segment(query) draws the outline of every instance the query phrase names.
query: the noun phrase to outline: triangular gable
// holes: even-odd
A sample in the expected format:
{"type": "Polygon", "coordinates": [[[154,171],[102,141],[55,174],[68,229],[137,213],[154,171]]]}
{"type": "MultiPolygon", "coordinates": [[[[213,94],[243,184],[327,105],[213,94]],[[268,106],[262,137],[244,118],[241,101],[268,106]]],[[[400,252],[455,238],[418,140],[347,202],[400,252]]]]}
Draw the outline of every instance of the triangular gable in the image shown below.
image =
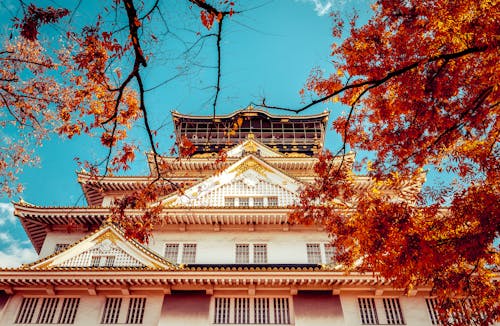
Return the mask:
{"type": "Polygon", "coordinates": [[[265,157],[283,157],[282,154],[274,150],[268,146],[256,140],[252,137],[251,137],[240,144],[235,146],[231,148],[227,151],[227,157],[241,157],[247,154],[254,154],[258,156],[265,157]]]}
{"type": "Polygon", "coordinates": [[[178,267],[144,246],[133,240],[125,238],[124,233],[113,224],[109,223],[104,225],[95,232],[63,250],[26,266],[27,267],[33,269],[72,268],[125,268],[144,269],[167,270],[177,269],[178,267]]]}
{"type": "MultiPolygon", "coordinates": [[[[276,206],[285,207],[294,204],[298,198],[297,194],[302,183],[280,171],[254,155],[248,155],[227,168],[219,174],[209,178],[194,186],[184,191],[183,194],[178,194],[165,198],[161,203],[171,207],[180,206],[194,206],[199,207],[208,206],[215,207],[228,206],[226,198],[252,198],[249,206],[276,206]],[[264,201],[263,205],[253,205],[255,198],[260,198],[264,201]]],[[[247,206],[237,204],[233,206],[247,206]]]]}

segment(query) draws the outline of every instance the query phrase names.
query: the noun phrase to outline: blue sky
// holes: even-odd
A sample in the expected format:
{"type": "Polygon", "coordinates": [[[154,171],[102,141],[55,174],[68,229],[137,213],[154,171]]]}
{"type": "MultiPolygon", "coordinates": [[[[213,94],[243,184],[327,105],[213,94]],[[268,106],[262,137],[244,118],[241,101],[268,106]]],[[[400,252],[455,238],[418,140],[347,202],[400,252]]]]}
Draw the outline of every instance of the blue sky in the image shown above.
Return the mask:
{"type": "MultiPolygon", "coordinates": [[[[334,40],[331,35],[332,20],[328,14],[334,9],[346,17],[356,8],[361,17],[368,17],[370,10],[365,1],[357,0],[326,1],[322,0],[265,0],[261,1],[237,1],[236,11],[241,8],[248,9],[225,22],[222,43],[222,87],[218,104],[218,113],[226,113],[245,107],[252,101],[259,102],[264,96],[267,103],[295,108],[301,105],[299,90],[303,87],[310,72],[314,67],[330,68],[330,46],[334,40]]],[[[145,33],[154,33],[159,42],[144,46],[151,51],[148,69],[144,72],[146,88],[155,88],[147,93],[146,104],[153,117],[153,128],[159,130],[160,151],[167,153],[172,145],[170,111],[175,110],[187,114],[210,114],[216,70],[206,67],[215,65],[215,55],[214,41],[209,38],[195,57],[192,51],[186,58],[182,54],[190,44],[192,32],[206,33],[196,16],[187,7],[187,1],[175,0],[162,0],[162,5],[171,10],[164,13],[172,33],[164,35],[162,22],[156,20],[145,33]],[[179,42],[178,38],[188,39],[187,43],[179,42]],[[172,81],[164,83],[177,75],[172,81]]],[[[55,135],[36,150],[42,161],[38,167],[25,169],[18,177],[26,189],[21,196],[26,201],[37,205],[56,206],[86,205],[74,171],[78,169],[74,157],[93,161],[102,159],[104,152],[96,139],[83,136],[72,140],[66,140],[55,135]]],[[[0,266],[14,266],[34,260],[35,254],[17,219],[12,216],[11,199],[0,196],[0,266]]],[[[147,150],[143,126],[139,123],[132,131],[131,139],[142,148],[129,174],[148,174],[148,170],[143,152],[147,150]]],[[[96,1],[83,1],[72,19],[75,24],[92,22],[96,15],[95,8],[101,5],[96,1]]],[[[17,10],[17,0],[7,0],[0,3],[1,35],[8,35],[8,23],[17,10]]],[[[311,114],[328,109],[334,117],[346,109],[331,102],[314,107],[305,113],[311,114]]],[[[71,10],[75,8],[77,1],[48,1],[34,1],[39,6],[65,6],[71,10]]],[[[338,149],[340,138],[331,131],[327,135],[326,147],[334,151],[338,149]]],[[[45,28],[47,37],[57,38],[59,30],[49,26],[45,28]]]]}

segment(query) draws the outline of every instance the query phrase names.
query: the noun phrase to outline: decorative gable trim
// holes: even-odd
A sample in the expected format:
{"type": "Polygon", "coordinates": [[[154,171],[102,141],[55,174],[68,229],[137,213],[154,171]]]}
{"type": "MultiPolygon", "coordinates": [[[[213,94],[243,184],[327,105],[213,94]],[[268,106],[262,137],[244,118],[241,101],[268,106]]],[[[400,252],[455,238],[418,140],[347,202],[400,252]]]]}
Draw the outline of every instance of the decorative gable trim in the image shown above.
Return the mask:
{"type": "Polygon", "coordinates": [[[114,224],[107,222],[96,231],[65,249],[31,264],[22,266],[25,268],[37,270],[46,270],[65,268],[136,268],[158,270],[174,270],[180,267],[168,261],[154,252],[150,250],[136,241],[125,237],[123,232],[114,224]]]}
{"type": "MultiPolygon", "coordinates": [[[[254,155],[250,154],[233,164],[217,175],[213,176],[186,190],[181,194],[177,194],[163,199],[160,203],[168,207],[181,207],[204,206],[219,207],[224,206],[224,201],[223,194],[218,194],[218,201],[212,198],[208,201],[202,200],[208,196],[213,195],[218,191],[238,182],[252,188],[253,185],[264,182],[277,189],[286,197],[296,196],[302,183],[294,178],[287,175],[254,155]]],[[[283,206],[287,206],[293,203],[289,198],[283,206]]],[[[251,193],[254,196],[259,194],[251,193]]],[[[265,196],[270,194],[261,194],[265,196]]]]}

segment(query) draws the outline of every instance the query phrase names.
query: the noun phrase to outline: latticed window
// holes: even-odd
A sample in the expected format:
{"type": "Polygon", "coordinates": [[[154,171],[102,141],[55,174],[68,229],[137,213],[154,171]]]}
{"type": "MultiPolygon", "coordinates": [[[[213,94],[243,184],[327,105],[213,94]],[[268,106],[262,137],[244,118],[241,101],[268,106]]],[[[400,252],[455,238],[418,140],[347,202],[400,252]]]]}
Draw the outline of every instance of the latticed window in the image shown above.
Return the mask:
{"type": "Polygon", "coordinates": [[[214,324],[257,324],[261,325],[280,324],[291,324],[290,305],[289,298],[265,298],[261,297],[249,298],[224,298],[216,297],[214,300],[214,324]]]}
{"type": "Polygon", "coordinates": [[[59,302],[59,298],[44,298],[43,297],[42,302],[36,323],[39,324],[49,324],[53,323],[56,312],[57,307],[59,302]]]}
{"type": "Polygon", "coordinates": [[[235,205],[235,198],[233,197],[225,197],[224,200],[224,205],[228,207],[234,207],[235,205]]]}
{"type": "Polygon", "coordinates": [[[269,206],[273,207],[278,206],[278,197],[269,197],[267,198],[268,200],[268,206],[269,206]]]}
{"type": "MultiPolygon", "coordinates": [[[[447,321],[451,323],[470,324],[465,317],[465,315],[469,315],[478,325],[485,321],[486,314],[478,308],[476,303],[474,299],[467,298],[460,301],[457,308],[453,310],[453,312],[447,315],[447,321]]],[[[444,324],[440,321],[438,309],[438,300],[435,298],[426,298],[426,303],[428,312],[432,325],[441,325],[444,324]]]]}
{"type": "Polygon", "coordinates": [[[375,305],[375,299],[373,298],[358,298],[358,302],[362,324],[365,325],[375,325],[379,324],[378,319],[377,313],[375,305]]]}
{"type": "Polygon", "coordinates": [[[249,198],[247,197],[240,197],[239,200],[239,206],[242,207],[248,207],[250,205],[249,200],[249,198]]]}
{"type": "Polygon", "coordinates": [[[79,298],[62,298],[62,305],[59,305],[61,299],[56,297],[36,298],[31,298],[27,297],[22,300],[20,308],[15,320],[15,324],[74,324],[76,314],[80,300],[79,298]]]}
{"type": "Polygon", "coordinates": [[[76,314],[77,311],[80,303],[80,298],[64,298],[63,301],[58,321],[59,324],[73,324],[75,320],[76,314]]]}
{"type": "Polygon", "coordinates": [[[195,263],[196,255],[196,251],[197,245],[195,244],[184,244],[183,246],[182,263],[195,263]]]}
{"type": "Polygon", "coordinates": [[[333,262],[332,259],[335,253],[335,249],[333,245],[330,243],[326,243],[325,245],[324,243],[325,257],[325,263],[328,264],[332,263],[333,262]]]}
{"type": "Polygon", "coordinates": [[[60,243],[56,244],[54,252],[58,252],[63,250],[67,248],[70,245],[67,243],[60,243]]]}
{"type": "Polygon", "coordinates": [[[403,325],[404,323],[402,312],[399,300],[398,298],[384,298],[383,303],[386,319],[387,324],[394,325],[403,325]]]}
{"type": "Polygon", "coordinates": [[[38,304],[39,298],[23,298],[19,311],[16,318],[15,323],[24,324],[31,323],[33,320],[34,314],[38,304]]]}
{"type": "Polygon", "coordinates": [[[229,324],[230,322],[230,298],[215,298],[215,306],[214,323],[217,324],[229,324]]]}
{"type": "Polygon", "coordinates": [[[254,298],[254,323],[257,324],[268,324],[270,321],[270,319],[269,298],[254,298]]]}
{"type": "Polygon", "coordinates": [[[236,244],[236,251],[235,262],[241,264],[246,264],[250,263],[259,264],[263,264],[267,263],[267,244],[236,244]]]}
{"type": "Polygon", "coordinates": [[[178,257],[179,245],[178,243],[169,243],[165,244],[165,258],[170,261],[175,262],[173,263],[177,262],[178,257]]]}
{"type": "Polygon", "coordinates": [[[142,324],[145,310],[146,298],[130,298],[126,322],[128,324],[142,324]]]}
{"type": "Polygon", "coordinates": [[[318,243],[314,243],[316,244],[306,244],[307,250],[307,255],[308,263],[315,264],[320,264],[321,262],[321,255],[320,244],[318,243]]]}
{"type": "Polygon", "coordinates": [[[108,256],[96,255],[91,257],[91,266],[94,267],[110,267],[114,266],[115,258],[115,256],[108,256]]]}
{"type": "Polygon", "coordinates": [[[265,244],[254,244],[253,250],[254,248],[254,256],[253,254],[254,259],[253,263],[267,263],[267,245],[265,244]]]}
{"type": "Polygon", "coordinates": [[[249,263],[249,244],[236,244],[236,260],[235,258],[236,263],[245,264],[249,263]]]}
{"type": "Polygon", "coordinates": [[[431,320],[432,325],[440,325],[439,317],[437,309],[438,304],[437,299],[433,298],[428,298],[424,301],[426,301],[427,308],[428,310],[429,316],[431,320]]]}
{"type": "Polygon", "coordinates": [[[246,324],[250,323],[250,298],[235,298],[234,301],[235,317],[235,321],[234,319],[235,324],[246,324]]]}
{"type": "Polygon", "coordinates": [[[258,207],[260,207],[264,206],[264,198],[262,197],[255,197],[253,200],[253,206],[258,207]]]}
{"type": "Polygon", "coordinates": [[[106,298],[104,309],[101,320],[101,324],[117,324],[119,320],[120,311],[122,303],[122,298],[106,298]]]}
{"type": "Polygon", "coordinates": [[[397,298],[358,298],[361,320],[363,325],[403,325],[405,324],[399,299],[397,298]]]}

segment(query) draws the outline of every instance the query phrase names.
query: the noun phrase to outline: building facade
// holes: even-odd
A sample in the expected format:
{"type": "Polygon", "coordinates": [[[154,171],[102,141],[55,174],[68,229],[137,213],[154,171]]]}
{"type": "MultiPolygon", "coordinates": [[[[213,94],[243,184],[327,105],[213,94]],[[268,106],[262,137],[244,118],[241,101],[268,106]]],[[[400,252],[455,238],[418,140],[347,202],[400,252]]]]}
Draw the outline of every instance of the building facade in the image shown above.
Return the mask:
{"type": "MultiPolygon", "coordinates": [[[[120,176],[95,178],[84,172],[77,175],[88,203],[87,207],[41,207],[23,202],[15,203],[15,212],[40,256],[38,261],[17,268],[0,270],[0,325],[34,325],[54,324],[94,325],[98,324],[187,325],[432,325],[438,325],[435,299],[429,296],[429,288],[421,287],[406,294],[372,274],[345,273],[331,258],[335,251],[322,227],[288,224],[287,213],[297,200],[301,185],[315,181],[314,166],[323,144],[328,113],[300,117],[274,116],[260,110],[249,108],[226,116],[198,117],[173,113],[177,139],[187,138],[197,147],[189,159],[147,156],[152,173],[148,176],[120,176]],[[165,193],[158,202],[164,206],[162,218],[147,246],[124,237],[123,230],[109,221],[110,207],[114,199],[143,188],[157,177],[159,172],[174,182],[189,185],[184,192],[165,193]],[[220,161],[216,153],[225,150],[226,158],[220,161]]],[[[357,181],[360,187],[370,187],[369,179],[360,175],[357,181]]],[[[349,153],[343,159],[343,164],[352,165],[355,154],[349,153]]],[[[407,192],[419,191],[419,185],[408,184],[407,192]]],[[[126,214],[139,215],[141,211],[129,210],[126,214]]]]}

